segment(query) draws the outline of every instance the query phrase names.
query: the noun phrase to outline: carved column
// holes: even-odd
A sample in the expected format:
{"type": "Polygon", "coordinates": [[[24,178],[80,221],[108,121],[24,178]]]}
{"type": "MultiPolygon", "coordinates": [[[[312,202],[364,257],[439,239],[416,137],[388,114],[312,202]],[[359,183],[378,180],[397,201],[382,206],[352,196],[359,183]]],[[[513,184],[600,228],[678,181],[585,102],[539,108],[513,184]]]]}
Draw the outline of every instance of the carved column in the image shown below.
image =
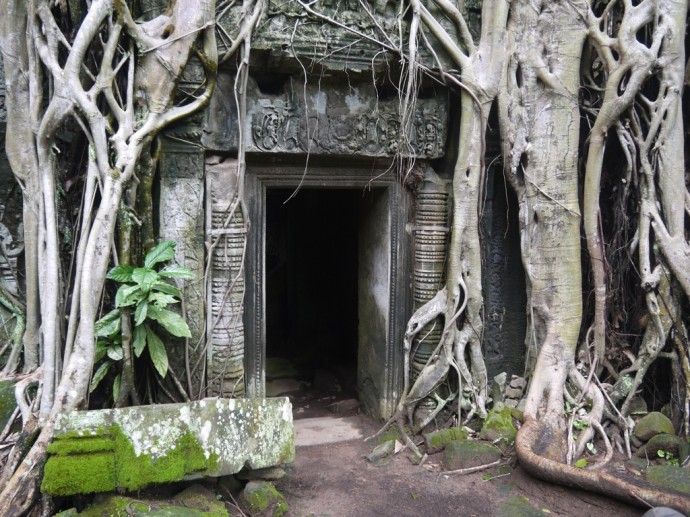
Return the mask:
{"type": "MultiPolygon", "coordinates": [[[[428,167],[421,186],[418,191],[415,213],[414,240],[414,281],[413,288],[414,310],[418,309],[434,297],[445,281],[445,268],[449,228],[448,227],[448,193],[445,183],[436,174],[431,167],[428,167]]],[[[444,325],[443,317],[439,316],[423,328],[414,338],[410,360],[412,381],[417,378],[439,343],[444,325]]],[[[435,406],[433,399],[427,399],[420,404],[421,412],[427,412],[435,406]]]]}
{"type": "Polygon", "coordinates": [[[232,207],[236,199],[237,177],[237,161],[229,159],[225,161],[216,156],[208,156],[206,178],[208,192],[206,215],[207,246],[211,256],[211,266],[207,285],[208,307],[207,316],[208,370],[207,374],[208,396],[241,397],[245,394],[244,360],[245,339],[244,334],[244,305],[245,283],[244,274],[246,229],[240,205],[232,207]]]}

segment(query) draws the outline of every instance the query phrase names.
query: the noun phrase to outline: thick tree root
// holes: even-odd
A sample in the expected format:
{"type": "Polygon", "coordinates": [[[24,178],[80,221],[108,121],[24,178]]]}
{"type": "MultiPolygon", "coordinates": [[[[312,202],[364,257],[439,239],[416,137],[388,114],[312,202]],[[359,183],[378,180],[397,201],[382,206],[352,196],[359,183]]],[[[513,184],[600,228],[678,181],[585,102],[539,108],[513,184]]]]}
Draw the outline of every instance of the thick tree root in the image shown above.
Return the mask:
{"type": "Polygon", "coordinates": [[[665,506],[673,508],[685,514],[690,514],[690,498],[686,495],[677,492],[667,491],[653,485],[639,478],[624,479],[627,475],[623,473],[616,475],[606,472],[582,469],[566,465],[539,455],[535,451],[536,446],[549,431],[549,427],[528,416],[525,423],[518,432],[516,440],[516,450],[520,463],[529,473],[538,478],[553,483],[599,493],[638,506],[665,506]]]}

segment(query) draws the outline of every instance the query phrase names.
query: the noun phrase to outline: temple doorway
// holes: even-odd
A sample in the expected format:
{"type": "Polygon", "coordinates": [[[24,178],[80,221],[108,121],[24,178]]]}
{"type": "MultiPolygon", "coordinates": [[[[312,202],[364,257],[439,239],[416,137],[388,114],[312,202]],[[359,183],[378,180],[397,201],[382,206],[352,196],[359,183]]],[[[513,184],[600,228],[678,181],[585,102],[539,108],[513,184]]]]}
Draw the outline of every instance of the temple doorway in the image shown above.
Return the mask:
{"type": "MultiPolygon", "coordinates": [[[[247,287],[244,318],[246,331],[245,368],[249,397],[285,395],[293,390],[314,389],[324,401],[360,403],[359,410],[379,418],[390,417],[399,396],[402,378],[402,333],[409,314],[410,248],[409,234],[406,230],[411,211],[411,199],[391,171],[362,167],[310,167],[306,176],[302,167],[271,165],[250,167],[247,177],[247,206],[251,225],[248,233],[245,281],[247,287]]],[[[299,410],[299,400],[290,395],[296,403],[295,418],[315,416],[299,410]]]]}
{"type": "Polygon", "coordinates": [[[358,337],[358,231],[360,206],[365,193],[360,189],[269,188],[266,195],[266,329],[267,383],[269,392],[272,384],[279,389],[290,389],[290,384],[272,382],[289,373],[306,388],[314,388],[325,396],[356,398],[358,337]]]}

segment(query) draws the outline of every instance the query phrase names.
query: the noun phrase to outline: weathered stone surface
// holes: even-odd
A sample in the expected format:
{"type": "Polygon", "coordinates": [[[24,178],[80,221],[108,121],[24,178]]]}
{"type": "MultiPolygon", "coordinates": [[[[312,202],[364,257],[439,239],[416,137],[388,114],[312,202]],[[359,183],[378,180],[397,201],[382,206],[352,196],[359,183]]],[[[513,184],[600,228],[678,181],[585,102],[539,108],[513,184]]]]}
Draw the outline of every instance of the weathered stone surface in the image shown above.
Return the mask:
{"type": "Polygon", "coordinates": [[[493,463],[501,458],[501,451],[493,445],[482,442],[471,440],[456,440],[447,444],[443,454],[443,465],[446,470],[455,470],[479,466],[493,463]]]}
{"type": "Polygon", "coordinates": [[[424,434],[424,441],[427,454],[434,454],[442,451],[448,443],[458,440],[463,440],[467,438],[469,433],[465,428],[452,427],[447,429],[432,432],[424,434]]]}
{"type": "MultiPolygon", "coordinates": [[[[207,330],[209,393],[215,396],[242,396],[245,392],[245,335],[244,320],[245,298],[245,280],[244,263],[247,227],[241,209],[235,204],[235,211],[231,213],[237,190],[237,161],[209,154],[206,159],[206,245],[211,254],[210,287],[207,293],[206,312],[207,330]]],[[[263,392],[250,394],[254,396],[263,396],[263,392]]]]}
{"type": "Polygon", "coordinates": [[[647,480],[654,484],[663,488],[674,490],[690,495],[690,469],[667,465],[657,465],[648,467],[645,471],[645,476],[647,480]]]}
{"type": "Polygon", "coordinates": [[[676,434],[672,423],[669,418],[659,412],[652,412],[640,419],[634,429],[634,436],[640,441],[645,442],[657,434],[676,434]]]}
{"type": "Polygon", "coordinates": [[[491,393],[494,404],[495,403],[504,401],[505,395],[507,372],[502,372],[493,378],[491,389],[491,393]]]}
{"type": "Polygon", "coordinates": [[[662,433],[654,436],[636,452],[636,456],[643,458],[656,459],[658,458],[658,451],[663,451],[667,453],[672,454],[674,458],[678,459],[681,455],[681,451],[687,448],[687,442],[675,435],[662,433]]]}
{"type": "Polygon", "coordinates": [[[46,464],[42,490],[51,495],[65,495],[120,490],[135,490],[151,484],[163,483],[201,476],[221,476],[238,472],[245,467],[263,468],[294,461],[294,434],[291,405],[287,398],[275,399],[208,399],[189,403],[70,413],[58,416],[55,427],[55,439],[48,449],[50,456],[46,464]]]}
{"type": "Polygon", "coordinates": [[[262,480],[269,481],[275,481],[283,478],[286,474],[285,470],[280,467],[269,467],[269,468],[246,470],[239,472],[236,476],[238,479],[246,481],[262,480]]]}
{"type": "MultiPolygon", "coordinates": [[[[298,91],[292,81],[286,81],[279,93],[263,93],[254,81],[250,80],[245,131],[247,136],[246,149],[250,152],[277,153],[308,153],[317,155],[393,156],[399,151],[404,151],[398,99],[380,99],[371,81],[355,84],[337,80],[320,80],[303,88],[301,79],[298,91]]],[[[430,98],[418,99],[413,123],[406,138],[417,157],[430,159],[444,156],[448,112],[446,96],[440,95],[430,98]]],[[[201,141],[211,149],[221,151],[237,150],[238,143],[237,121],[231,105],[226,99],[233,97],[234,81],[229,77],[218,82],[211,103],[216,109],[207,109],[204,123],[205,133],[201,141]]]]}
{"type": "MultiPolygon", "coordinates": [[[[205,248],[204,237],[204,203],[205,195],[203,178],[204,172],[203,152],[196,146],[166,143],[160,159],[159,168],[161,172],[159,202],[157,209],[160,223],[159,238],[174,240],[177,244],[175,248],[175,262],[184,266],[194,272],[195,278],[179,283],[178,287],[182,289],[183,294],[185,317],[191,332],[191,337],[188,341],[178,338],[169,338],[171,367],[177,374],[179,378],[184,378],[185,352],[189,357],[190,365],[198,364],[205,351],[203,343],[205,310],[204,289],[205,248]]],[[[197,395],[203,383],[200,377],[201,368],[196,368],[196,373],[192,379],[192,398],[197,395]]]]}
{"type": "Polygon", "coordinates": [[[510,407],[501,403],[497,403],[490,411],[480,432],[480,438],[484,440],[492,442],[501,441],[507,444],[512,444],[515,439],[516,433],[516,429],[512,421],[512,413],[510,407]]]}
{"type": "Polygon", "coordinates": [[[271,483],[263,481],[251,481],[246,485],[242,494],[242,498],[248,506],[249,514],[253,517],[280,517],[287,512],[288,507],[284,497],[271,483]]]}
{"type": "Polygon", "coordinates": [[[367,457],[370,462],[378,466],[385,464],[385,460],[395,453],[396,445],[397,440],[388,440],[375,447],[372,451],[367,457]]]}

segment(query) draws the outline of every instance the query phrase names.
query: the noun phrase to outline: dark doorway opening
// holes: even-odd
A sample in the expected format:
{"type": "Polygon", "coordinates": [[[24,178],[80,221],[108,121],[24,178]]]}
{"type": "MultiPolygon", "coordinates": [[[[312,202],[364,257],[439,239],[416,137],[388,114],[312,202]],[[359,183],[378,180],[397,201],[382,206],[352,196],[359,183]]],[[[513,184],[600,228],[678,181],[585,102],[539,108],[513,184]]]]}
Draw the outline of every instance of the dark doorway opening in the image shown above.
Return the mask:
{"type": "Polygon", "coordinates": [[[359,204],[363,194],[361,189],[326,189],[302,188],[295,194],[294,188],[268,188],[266,192],[266,240],[265,244],[267,395],[299,392],[310,396],[293,396],[293,403],[314,409],[319,398],[328,403],[341,399],[356,398],[358,346],[358,235],[359,204]]]}

